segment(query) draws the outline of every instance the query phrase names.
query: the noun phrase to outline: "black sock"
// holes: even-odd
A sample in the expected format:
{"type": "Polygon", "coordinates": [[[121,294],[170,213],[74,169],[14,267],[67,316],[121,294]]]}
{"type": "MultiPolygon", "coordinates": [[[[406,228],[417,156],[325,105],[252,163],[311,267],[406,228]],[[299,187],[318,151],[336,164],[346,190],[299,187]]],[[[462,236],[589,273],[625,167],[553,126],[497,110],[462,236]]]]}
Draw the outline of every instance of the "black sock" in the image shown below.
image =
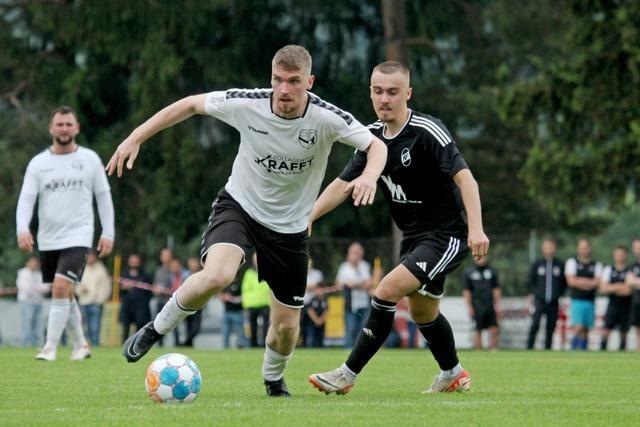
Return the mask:
{"type": "Polygon", "coordinates": [[[604,351],[605,350],[607,349],[608,341],[608,339],[606,338],[602,338],[600,346],[600,350],[604,351]]]}
{"type": "Polygon", "coordinates": [[[449,323],[443,315],[439,313],[437,318],[432,322],[425,324],[418,324],[420,331],[429,345],[431,351],[442,371],[452,370],[459,362],[455,346],[455,342],[453,332],[449,323]]]}
{"type": "Polygon", "coordinates": [[[396,303],[381,300],[373,296],[371,303],[371,308],[368,317],[346,362],[347,367],[356,374],[360,373],[363,368],[379,349],[385,341],[389,334],[392,328],[396,309],[396,303]]]}

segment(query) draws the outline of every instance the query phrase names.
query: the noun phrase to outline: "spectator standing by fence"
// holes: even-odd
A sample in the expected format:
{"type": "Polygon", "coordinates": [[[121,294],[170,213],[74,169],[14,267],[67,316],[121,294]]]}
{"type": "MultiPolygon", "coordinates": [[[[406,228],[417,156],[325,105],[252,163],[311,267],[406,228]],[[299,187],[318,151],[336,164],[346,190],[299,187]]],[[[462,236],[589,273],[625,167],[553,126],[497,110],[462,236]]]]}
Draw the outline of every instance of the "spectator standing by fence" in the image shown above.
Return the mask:
{"type": "Polygon", "coordinates": [[[539,328],[541,317],[545,315],[545,349],[551,349],[553,336],[559,313],[559,300],[566,290],[566,281],[564,273],[564,263],[555,257],[557,246],[556,240],[549,238],[545,238],[541,245],[542,257],[534,262],[531,266],[529,272],[528,284],[530,292],[529,297],[529,305],[534,307],[527,343],[527,349],[533,349],[539,328]]]}
{"type": "Polygon", "coordinates": [[[16,284],[18,291],[17,299],[20,305],[22,328],[22,346],[35,347],[42,344],[42,334],[43,330],[42,319],[42,309],[44,300],[44,296],[51,288],[43,283],[39,260],[36,256],[29,256],[26,261],[24,267],[18,270],[16,284]]]}
{"type": "Polygon", "coordinates": [[[109,299],[111,295],[111,280],[108,272],[103,263],[99,260],[97,252],[94,249],[88,252],[87,263],[80,284],[76,290],[79,305],[84,318],[85,328],[87,335],[92,346],[98,346],[100,334],[103,306],[109,299]]]}
{"type": "Polygon", "coordinates": [[[588,347],[588,336],[589,330],[593,327],[595,318],[595,301],[596,291],[599,285],[602,272],[602,264],[596,261],[591,258],[591,244],[589,239],[583,238],[577,242],[577,256],[568,259],[565,264],[565,275],[567,283],[571,291],[571,323],[575,330],[575,334],[572,340],[571,347],[574,350],[586,350],[588,347]]]}

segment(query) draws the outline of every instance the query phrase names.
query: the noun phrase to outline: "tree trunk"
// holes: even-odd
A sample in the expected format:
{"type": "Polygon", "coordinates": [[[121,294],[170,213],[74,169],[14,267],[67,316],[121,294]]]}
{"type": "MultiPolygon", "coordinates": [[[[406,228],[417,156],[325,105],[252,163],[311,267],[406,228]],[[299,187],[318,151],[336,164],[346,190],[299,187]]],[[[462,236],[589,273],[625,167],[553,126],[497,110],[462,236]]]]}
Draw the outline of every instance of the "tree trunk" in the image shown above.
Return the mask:
{"type": "MultiPolygon", "coordinates": [[[[406,24],[405,17],[406,11],[405,4],[405,0],[381,0],[381,5],[384,33],[385,56],[386,60],[397,61],[407,65],[406,38],[406,24]]],[[[392,239],[394,263],[398,264],[402,234],[396,224],[392,220],[392,239]]]]}

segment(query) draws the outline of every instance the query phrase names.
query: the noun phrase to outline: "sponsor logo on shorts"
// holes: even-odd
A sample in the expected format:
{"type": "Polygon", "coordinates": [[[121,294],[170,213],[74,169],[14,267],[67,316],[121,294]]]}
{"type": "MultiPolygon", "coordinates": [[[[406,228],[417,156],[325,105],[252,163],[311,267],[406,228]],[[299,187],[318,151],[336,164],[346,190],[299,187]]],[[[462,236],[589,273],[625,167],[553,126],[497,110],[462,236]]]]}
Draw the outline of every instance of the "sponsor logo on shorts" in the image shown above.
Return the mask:
{"type": "Polygon", "coordinates": [[[79,279],[78,278],[77,274],[76,274],[73,272],[68,270],[66,273],[66,275],[70,277],[75,280],[79,279]]]}
{"type": "Polygon", "coordinates": [[[426,262],[416,262],[416,265],[422,270],[426,272],[427,264],[426,262]]]}
{"type": "Polygon", "coordinates": [[[311,156],[303,158],[292,158],[270,154],[263,158],[259,157],[254,160],[255,163],[265,168],[267,172],[282,175],[293,175],[303,173],[313,164],[314,156],[311,156]]]}
{"type": "Polygon", "coordinates": [[[368,328],[363,328],[362,331],[364,334],[370,338],[374,339],[375,337],[375,336],[372,331],[368,328]]]}
{"type": "Polygon", "coordinates": [[[303,297],[297,296],[293,296],[293,299],[296,301],[303,301],[304,299],[303,297]]]}

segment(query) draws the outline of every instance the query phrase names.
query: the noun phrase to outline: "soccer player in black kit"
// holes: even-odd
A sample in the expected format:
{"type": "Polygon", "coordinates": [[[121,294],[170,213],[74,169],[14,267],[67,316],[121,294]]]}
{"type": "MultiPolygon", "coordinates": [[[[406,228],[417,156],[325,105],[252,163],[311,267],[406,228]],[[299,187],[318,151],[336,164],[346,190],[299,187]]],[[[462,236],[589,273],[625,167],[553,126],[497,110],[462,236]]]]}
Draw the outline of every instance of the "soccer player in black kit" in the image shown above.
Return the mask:
{"type": "MultiPolygon", "coordinates": [[[[439,311],[439,303],[444,293],[445,276],[460,264],[470,249],[474,257],[478,258],[488,253],[489,241],[483,230],[478,186],[447,129],[439,119],[408,109],[407,103],[411,96],[409,69],[397,62],[386,62],[375,67],[371,79],[371,100],[379,120],[369,126],[373,134],[386,143],[388,150],[387,163],[380,178],[381,186],[392,217],[403,233],[400,264],[384,277],[374,292],[369,316],[346,362],[335,370],[310,376],[309,381],[319,390],[326,393],[346,394],[353,387],[356,377],[385,341],[392,327],[397,301],[408,295],[411,315],[425,338],[441,370],[425,393],[469,390],[471,381],[468,372],[462,368],[457,357],[453,333],[450,324],[439,311]]],[[[364,153],[357,151],[340,176],[329,185],[317,200],[310,218],[310,223],[339,205],[348,195],[347,184],[359,176],[364,166],[364,153]]]]}
{"type": "Polygon", "coordinates": [[[600,293],[609,296],[609,301],[605,315],[600,350],[607,350],[609,336],[612,330],[618,326],[620,335],[619,351],[626,350],[627,334],[630,328],[630,320],[632,297],[632,289],[631,285],[625,282],[627,274],[630,270],[627,264],[628,258],[628,249],[624,246],[620,245],[615,247],[612,254],[614,263],[604,267],[599,288],[600,293]]]}

